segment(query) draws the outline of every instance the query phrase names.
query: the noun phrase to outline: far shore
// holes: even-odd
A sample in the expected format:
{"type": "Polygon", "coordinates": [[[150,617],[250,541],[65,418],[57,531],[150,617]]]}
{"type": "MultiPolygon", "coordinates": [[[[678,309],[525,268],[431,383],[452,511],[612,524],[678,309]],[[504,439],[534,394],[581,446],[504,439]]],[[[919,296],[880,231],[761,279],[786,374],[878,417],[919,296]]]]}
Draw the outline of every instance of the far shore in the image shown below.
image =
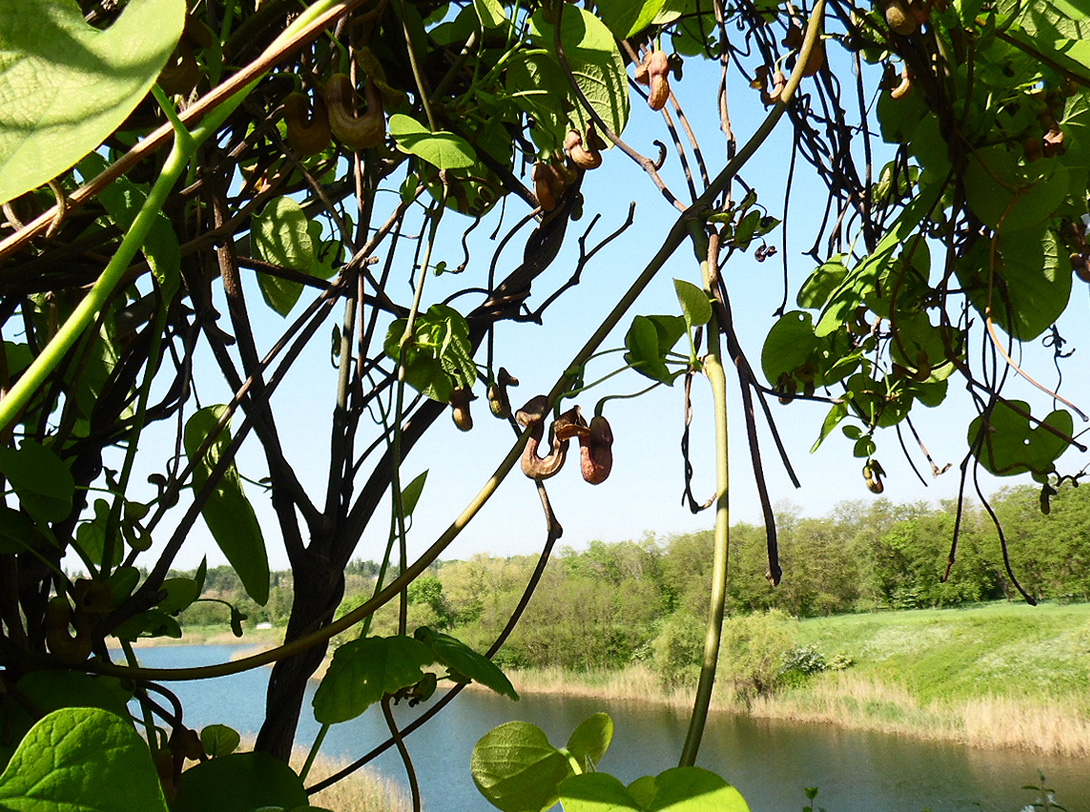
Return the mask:
{"type": "MultiPolygon", "coordinates": [[[[1090,721],[1063,696],[1017,697],[994,692],[967,700],[920,701],[902,686],[869,675],[855,674],[850,670],[818,675],[801,686],[779,691],[746,703],[735,700],[728,686],[719,683],[713,696],[712,711],[745,714],[757,718],[823,724],[909,736],[925,740],[954,742],[985,749],[1011,749],[1083,758],[1090,757],[1090,721]]],[[[506,671],[519,694],[574,696],[614,701],[652,702],[683,708],[692,706],[691,690],[666,688],[650,668],[638,664],[616,671],[574,672],[556,668],[506,671]]],[[[164,645],[229,645],[238,647],[231,657],[234,661],[276,647],[282,640],[283,629],[247,629],[243,639],[235,638],[227,627],[187,628],[182,639],[159,638],[137,641],[137,647],[164,645]]],[[[328,655],[312,679],[321,679],[329,662],[328,655]]]]}

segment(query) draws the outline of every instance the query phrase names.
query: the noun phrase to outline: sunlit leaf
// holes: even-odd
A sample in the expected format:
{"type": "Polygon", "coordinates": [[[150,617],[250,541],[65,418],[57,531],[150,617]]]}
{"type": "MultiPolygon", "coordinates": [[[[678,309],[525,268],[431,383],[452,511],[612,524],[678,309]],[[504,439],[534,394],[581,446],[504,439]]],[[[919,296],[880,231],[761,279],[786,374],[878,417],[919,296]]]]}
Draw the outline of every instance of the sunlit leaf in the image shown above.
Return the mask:
{"type": "Polygon", "coordinates": [[[608,714],[601,712],[592,715],[579,724],[569,738],[566,748],[586,772],[597,766],[607,751],[612,740],[614,728],[612,720],[608,714]]]}
{"type": "Polygon", "coordinates": [[[315,719],[324,724],[333,724],[355,718],[382,697],[414,684],[423,678],[422,667],[433,662],[433,654],[424,644],[410,637],[399,635],[391,637],[369,637],[348,642],[338,648],[327,671],[314,695],[313,704],[315,719]]]}
{"type": "Polygon", "coordinates": [[[977,417],[969,426],[968,443],[975,456],[988,471],[998,476],[1011,476],[1028,472],[1042,474],[1053,470],[1055,461],[1068,447],[1068,442],[1048,430],[1047,426],[1068,437],[1072,435],[1073,423],[1071,414],[1064,409],[1053,411],[1042,421],[1044,425],[1033,424],[1026,415],[1031,414],[1030,405],[1022,401],[997,402],[990,414],[977,417]]]}
{"type": "Polygon", "coordinates": [[[556,803],[559,783],[573,773],[568,759],[558,750],[550,744],[546,735],[540,728],[527,722],[513,721],[496,727],[479,740],[474,748],[471,761],[471,771],[475,784],[487,800],[503,812],[541,812],[556,803]]]}
{"type": "MultiPolygon", "coordinates": [[[[147,746],[129,723],[113,713],[96,708],[67,708],[49,713],[33,726],[19,744],[0,778],[0,808],[14,812],[41,812],[47,810],[70,812],[166,812],[167,808],[160,783],[147,746]]],[[[213,808],[226,809],[217,803],[213,808]]]]}
{"type": "Polygon", "coordinates": [[[74,0],[0,0],[0,51],[5,55],[0,70],[0,202],[5,202],[52,179],[75,164],[117,129],[149,91],[181,36],[186,9],[185,0],[133,0],[108,30],[98,30],[84,21],[80,7],[74,0]]]}
{"type": "MultiPolygon", "coordinates": [[[[270,201],[259,214],[253,216],[251,222],[251,248],[254,258],[270,264],[306,274],[314,273],[316,263],[314,242],[311,233],[310,223],[302,207],[291,198],[279,197],[270,201]]],[[[267,273],[258,272],[259,286],[266,303],[280,315],[287,316],[302,292],[302,284],[267,273]]]]}
{"type": "Polygon", "coordinates": [[[519,697],[506,675],[490,660],[455,638],[425,626],[417,629],[413,636],[432,650],[436,660],[462,676],[489,688],[498,694],[517,700],[519,697]]]}
{"type": "Polygon", "coordinates": [[[403,114],[395,114],[390,117],[388,124],[389,131],[402,151],[415,155],[441,169],[451,169],[472,167],[476,162],[476,157],[473,149],[465,139],[452,133],[444,131],[432,132],[411,117],[403,114]]]}

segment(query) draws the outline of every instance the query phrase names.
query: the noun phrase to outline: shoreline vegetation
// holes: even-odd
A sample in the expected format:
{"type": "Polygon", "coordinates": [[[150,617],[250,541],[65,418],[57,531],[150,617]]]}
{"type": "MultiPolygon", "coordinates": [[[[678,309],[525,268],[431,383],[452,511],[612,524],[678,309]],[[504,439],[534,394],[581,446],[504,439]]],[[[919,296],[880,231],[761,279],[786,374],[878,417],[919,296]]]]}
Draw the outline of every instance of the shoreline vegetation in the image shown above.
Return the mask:
{"type": "MultiPolygon", "coordinates": [[[[712,708],[717,713],[742,713],[758,719],[833,725],[990,749],[1013,748],[1031,752],[1090,758],[1090,697],[1084,687],[1090,683],[1090,604],[1043,604],[1036,607],[1003,602],[966,608],[892,611],[796,620],[779,613],[747,616],[764,622],[731,631],[743,618],[730,618],[712,708]],[[772,687],[754,691],[754,674],[738,665],[769,658],[753,640],[773,624],[797,652],[830,666],[794,671],[772,687]]],[[[645,661],[617,669],[582,670],[556,667],[504,668],[519,693],[576,696],[613,701],[649,701],[686,708],[692,705],[692,691],[682,680],[671,686],[645,661]]],[[[181,643],[240,645],[236,659],[279,642],[280,629],[248,630],[241,641],[223,627],[187,627],[181,643]]]]}

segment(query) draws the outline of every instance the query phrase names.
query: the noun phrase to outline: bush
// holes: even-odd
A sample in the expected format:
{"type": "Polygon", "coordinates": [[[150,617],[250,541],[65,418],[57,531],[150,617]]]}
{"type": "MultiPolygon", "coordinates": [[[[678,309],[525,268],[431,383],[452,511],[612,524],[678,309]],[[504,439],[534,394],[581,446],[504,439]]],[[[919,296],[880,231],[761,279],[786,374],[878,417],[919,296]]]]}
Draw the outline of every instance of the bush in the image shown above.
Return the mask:
{"type": "Polygon", "coordinates": [[[797,632],[797,620],[780,610],[773,609],[763,613],[757,613],[728,619],[724,625],[719,674],[724,683],[730,685],[735,699],[747,703],[759,696],[771,693],[781,684],[781,667],[787,654],[796,648],[797,632]]]}

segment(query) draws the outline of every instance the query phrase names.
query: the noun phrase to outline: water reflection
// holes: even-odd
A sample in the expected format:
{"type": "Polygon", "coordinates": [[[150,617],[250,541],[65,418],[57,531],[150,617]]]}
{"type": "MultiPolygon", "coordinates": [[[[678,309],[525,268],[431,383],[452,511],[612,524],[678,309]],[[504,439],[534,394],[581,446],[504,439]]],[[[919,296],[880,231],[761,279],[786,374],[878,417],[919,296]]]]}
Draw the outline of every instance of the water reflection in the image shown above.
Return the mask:
{"type": "MultiPolygon", "coordinates": [[[[792,812],[805,806],[804,787],[819,786],[818,804],[833,812],[959,812],[1018,812],[1034,798],[1020,787],[1034,782],[1040,768],[1069,812],[1090,812],[1090,764],[1083,760],[1040,756],[1017,751],[990,751],[816,724],[804,725],[715,714],[708,724],[698,763],[723,775],[741,791],[755,812],[792,812]]],[[[529,695],[516,704],[485,691],[465,691],[440,716],[407,739],[429,812],[492,810],[475,789],[468,770],[472,745],[494,726],[513,719],[527,720],[543,728],[553,743],[561,746],[575,726],[592,713],[604,710],[615,720],[615,740],[601,767],[626,782],[674,766],[683,743],[687,718],[686,711],[649,704],[529,695]]],[[[255,732],[263,716],[268,669],[192,684],[173,685],[185,705],[187,723],[195,727],[219,721],[245,732],[255,732]]],[[[322,752],[350,758],[358,757],[384,738],[387,730],[377,706],[355,720],[331,728],[322,752]]],[[[233,646],[195,646],[145,649],[139,653],[147,665],[172,667],[228,660],[233,646]]],[[[403,782],[401,763],[391,749],[377,759],[375,768],[403,782]]],[[[298,741],[309,745],[319,728],[304,710],[298,741]]],[[[402,706],[394,709],[400,724],[408,723],[419,711],[402,706]]]]}

